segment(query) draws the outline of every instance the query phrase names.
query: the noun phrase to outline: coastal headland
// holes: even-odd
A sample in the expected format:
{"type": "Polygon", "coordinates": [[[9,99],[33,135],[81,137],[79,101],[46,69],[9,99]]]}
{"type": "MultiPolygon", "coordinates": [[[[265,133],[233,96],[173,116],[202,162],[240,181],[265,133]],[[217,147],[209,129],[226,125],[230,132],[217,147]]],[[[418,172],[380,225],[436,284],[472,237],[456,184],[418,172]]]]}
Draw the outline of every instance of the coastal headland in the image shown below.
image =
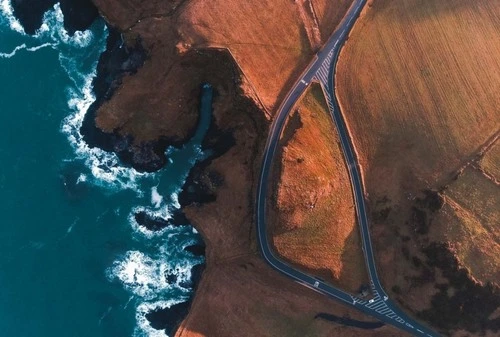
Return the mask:
{"type": "MultiPolygon", "coordinates": [[[[177,220],[191,222],[202,235],[206,247],[189,248],[206,256],[206,268],[197,272],[199,279],[193,301],[176,309],[186,316],[182,322],[165,322],[163,312],[152,313],[149,317],[159,329],[167,329],[177,337],[226,336],[406,336],[403,332],[379,322],[292,281],[270,268],[258,254],[255,227],[255,190],[268,129],[281,101],[346,13],[352,1],[300,0],[227,1],[181,0],[167,1],[113,0],[61,2],[69,33],[87,27],[99,14],[107,21],[109,32],[107,48],[100,58],[93,86],[96,100],[88,112],[81,131],[88,144],[117,154],[124,164],[141,171],[154,172],[169,164],[165,150],[170,146],[181,146],[193,136],[199,119],[200,84],[208,81],[214,88],[213,117],[201,147],[209,154],[192,169],[178,198],[183,210],[177,220]]],[[[361,164],[378,269],[384,285],[405,310],[445,334],[456,336],[498,332],[498,255],[498,177],[498,97],[500,78],[481,63],[499,70],[498,55],[500,50],[493,27],[498,27],[499,7],[494,1],[475,3],[463,0],[398,1],[372,0],[358,21],[341,55],[337,70],[337,94],[361,164]],[[462,48],[465,43],[474,43],[474,48],[462,48]]],[[[29,34],[38,29],[44,11],[53,5],[53,0],[40,2],[13,0],[14,11],[29,34]]],[[[341,156],[331,156],[336,165],[344,166],[341,156]]],[[[143,219],[152,227],[166,224],[143,219]]],[[[356,227],[351,220],[343,233],[356,227]]],[[[347,205],[344,216],[352,218],[347,205]]]]}

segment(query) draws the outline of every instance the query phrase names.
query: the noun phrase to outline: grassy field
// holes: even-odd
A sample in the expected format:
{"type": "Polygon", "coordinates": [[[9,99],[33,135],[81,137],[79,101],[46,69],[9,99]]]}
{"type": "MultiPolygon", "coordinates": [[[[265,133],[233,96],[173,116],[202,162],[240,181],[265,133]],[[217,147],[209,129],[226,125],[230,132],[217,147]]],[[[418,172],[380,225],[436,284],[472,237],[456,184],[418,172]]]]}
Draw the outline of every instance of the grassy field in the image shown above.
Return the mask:
{"type": "MultiPolygon", "coordinates": [[[[409,310],[417,311],[430,304],[432,295],[427,286],[438,280],[437,276],[423,273],[419,260],[422,248],[434,241],[448,241],[459,259],[476,280],[498,280],[498,209],[499,187],[474,167],[478,155],[500,129],[499,109],[500,105],[500,40],[497,35],[500,24],[500,2],[493,0],[477,1],[455,0],[403,0],[399,1],[375,0],[364,12],[352,32],[341,54],[337,69],[337,94],[361,163],[371,217],[371,230],[382,281],[390,290],[397,280],[395,289],[404,289],[404,295],[400,299],[409,310]],[[445,202],[441,209],[433,210],[418,204],[424,190],[443,191],[445,202]],[[418,220],[430,227],[430,232],[422,234],[416,233],[415,224],[418,220]],[[464,173],[454,180],[465,166],[472,163],[464,173]],[[422,298],[420,307],[414,304],[422,298]]],[[[486,172],[498,172],[498,144],[479,162],[486,172]]]]}
{"type": "Polygon", "coordinates": [[[500,278],[500,230],[498,226],[500,222],[500,188],[476,169],[469,167],[459,179],[449,186],[445,192],[446,200],[446,205],[435,221],[443,225],[436,228],[443,236],[443,240],[454,243],[454,248],[460,261],[478,281],[485,283],[489,281],[497,283],[500,278]]]}
{"type": "Polygon", "coordinates": [[[274,206],[276,213],[272,232],[274,245],[277,252],[287,260],[320,277],[354,292],[363,284],[367,283],[358,227],[357,227],[350,181],[333,123],[329,114],[319,85],[314,84],[306,93],[298,105],[295,114],[289,120],[281,140],[282,145],[281,158],[277,158],[279,176],[276,180],[274,206]]]}

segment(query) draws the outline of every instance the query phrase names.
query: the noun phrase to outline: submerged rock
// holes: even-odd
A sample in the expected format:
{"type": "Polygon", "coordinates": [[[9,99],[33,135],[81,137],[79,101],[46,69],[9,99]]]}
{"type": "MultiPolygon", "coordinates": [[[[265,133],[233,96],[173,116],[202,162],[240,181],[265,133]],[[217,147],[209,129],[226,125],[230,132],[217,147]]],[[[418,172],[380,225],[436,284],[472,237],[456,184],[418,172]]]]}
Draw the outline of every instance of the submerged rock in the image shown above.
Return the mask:
{"type": "Polygon", "coordinates": [[[191,253],[196,256],[205,256],[205,250],[206,248],[204,244],[195,244],[186,247],[183,249],[191,253]]]}
{"type": "Polygon", "coordinates": [[[170,219],[166,220],[160,217],[155,216],[144,211],[140,211],[134,214],[134,217],[137,223],[142,226],[151,231],[159,231],[163,229],[168,226],[176,226],[185,225],[189,224],[189,222],[182,211],[177,210],[170,219]]]}

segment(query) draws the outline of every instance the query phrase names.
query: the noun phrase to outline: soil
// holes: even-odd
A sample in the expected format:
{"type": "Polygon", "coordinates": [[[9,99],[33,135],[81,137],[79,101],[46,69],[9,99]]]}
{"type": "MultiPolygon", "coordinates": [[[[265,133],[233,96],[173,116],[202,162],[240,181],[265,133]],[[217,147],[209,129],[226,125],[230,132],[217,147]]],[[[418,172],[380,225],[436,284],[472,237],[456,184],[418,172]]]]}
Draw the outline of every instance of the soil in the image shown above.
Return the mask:
{"type": "Polygon", "coordinates": [[[500,52],[497,27],[500,23],[500,4],[496,1],[473,2],[462,0],[438,1],[404,0],[400,1],[374,0],[364,11],[341,54],[337,70],[337,94],[363,169],[363,177],[370,214],[371,229],[378,266],[384,285],[408,312],[415,313],[447,335],[459,334],[467,330],[467,335],[498,334],[499,320],[491,318],[498,299],[498,258],[500,251],[497,229],[499,221],[498,208],[500,193],[495,175],[494,154],[500,126],[498,115],[500,80],[500,60],[493,56],[500,52]],[[440,253],[449,257],[448,265],[435,263],[435,256],[428,257],[429,247],[440,247],[440,253]],[[444,288],[453,283],[456,277],[463,277],[460,290],[444,288]],[[493,305],[479,305],[486,297],[493,305]]]}

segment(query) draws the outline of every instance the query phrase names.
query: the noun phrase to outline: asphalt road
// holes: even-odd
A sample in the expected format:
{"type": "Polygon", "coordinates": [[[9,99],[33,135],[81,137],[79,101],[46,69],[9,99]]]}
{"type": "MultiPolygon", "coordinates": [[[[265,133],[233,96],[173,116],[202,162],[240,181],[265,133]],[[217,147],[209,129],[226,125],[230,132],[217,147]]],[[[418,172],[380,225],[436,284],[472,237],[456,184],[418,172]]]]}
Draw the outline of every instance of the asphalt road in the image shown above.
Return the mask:
{"type": "Polygon", "coordinates": [[[298,282],[318,292],[342,302],[364,313],[416,336],[424,336],[433,337],[439,335],[427,327],[409,317],[394,304],[383,289],[377,274],[371,239],[368,226],[363,189],[359,167],[335,94],[334,78],[335,66],[342,46],[367,0],[355,0],[340,26],[317,55],[295,84],[284,100],[271,126],[265,149],[257,193],[256,208],[256,216],[259,246],[263,257],[270,266],[298,282]],[[318,80],[321,84],[333,119],[340,137],[342,148],[347,165],[349,171],[363,247],[363,251],[374,297],[369,300],[363,299],[347,293],[312,276],[295,269],[281,260],[274,253],[268,240],[266,225],[266,204],[270,170],[272,166],[273,160],[286,119],[296,102],[313,79],[318,80]]]}

